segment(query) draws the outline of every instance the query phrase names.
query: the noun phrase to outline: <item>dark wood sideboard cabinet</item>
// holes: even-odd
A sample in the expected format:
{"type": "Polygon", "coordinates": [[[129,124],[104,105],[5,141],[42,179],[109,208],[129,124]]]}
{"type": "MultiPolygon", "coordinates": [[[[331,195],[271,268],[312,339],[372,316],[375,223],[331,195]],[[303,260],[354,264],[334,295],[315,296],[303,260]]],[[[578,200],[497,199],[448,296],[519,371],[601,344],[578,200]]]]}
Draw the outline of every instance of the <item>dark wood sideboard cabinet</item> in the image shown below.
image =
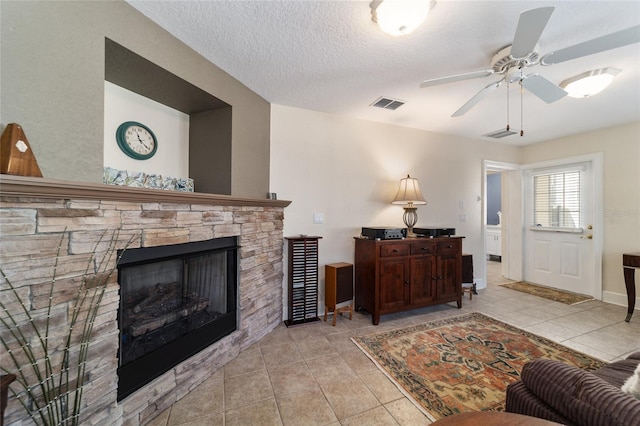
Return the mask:
{"type": "Polygon", "coordinates": [[[374,240],[355,237],[355,307],[364,309],[372,314],[373,325],[379,324],[380,316],[386,314],[455,301],[460,309],[462,305],[462,237],[426,238],[412,238],[400,240],[374,240]]]}

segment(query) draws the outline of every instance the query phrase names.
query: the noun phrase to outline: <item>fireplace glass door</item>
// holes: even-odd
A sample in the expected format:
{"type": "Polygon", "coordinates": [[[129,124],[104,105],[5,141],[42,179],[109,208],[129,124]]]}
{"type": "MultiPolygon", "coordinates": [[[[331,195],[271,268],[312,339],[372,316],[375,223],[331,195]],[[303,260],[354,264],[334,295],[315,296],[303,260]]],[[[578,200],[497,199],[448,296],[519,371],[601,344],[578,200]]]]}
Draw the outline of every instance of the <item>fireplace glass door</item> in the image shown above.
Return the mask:
{"type": "MultiPolygon", "coordinates": [[[[120,301],[119,321],[120,333],[119,364],[119,393],[121,384],[129,382],[131,374],[136,375],[142,370],[152,370],[151,365],[164,365],[158,370],[144,376],[143,382],[156,377],[174,365],[236,329],[236,245],[233,241],[230,247],[203,247],[203,243],[191,243],[197,246],[189,249],[182,245],[135,249],[133,253],[125,252],[119,265],[120,301]]],[[[143,383],[133,387],[139,388],[143,383]]]]}

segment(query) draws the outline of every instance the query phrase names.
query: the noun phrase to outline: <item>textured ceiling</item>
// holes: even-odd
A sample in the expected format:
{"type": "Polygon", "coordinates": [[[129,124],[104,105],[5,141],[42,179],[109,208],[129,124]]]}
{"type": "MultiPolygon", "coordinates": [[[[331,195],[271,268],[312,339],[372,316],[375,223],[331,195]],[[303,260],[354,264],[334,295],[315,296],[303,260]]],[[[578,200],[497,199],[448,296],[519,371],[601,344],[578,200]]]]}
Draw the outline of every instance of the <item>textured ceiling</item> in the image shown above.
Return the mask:
{"type": "MultiPolygon", "coordinates": [[[[640,1],[438,1],[421,27],[408,36],[394,37],[383,33],[371,19],[369,1],[129,1],[130,4],[189,46],[271,103],[342,115],[478,139],[491,140],[480,135],[505,127],[507,120],[507,95],[510,95],[510,125],[516,130],[520,130],[520,93],[517,85],[500,87],[462,117],[450,118],[451,114],[482,88],[500,78],[492,76],[421,89],[419,85],[425,79],[488,69],[493,54],[512,42],[520,12],[542,6],[555,6],[555,10],[540,40],[537,51],[542,54],[632,26],[640,24],[640,1]],[[380,96],[402,100],[407,104],[394,111],[369,107],[380,96]]],[[[568,78],[588,70],[610,66],[622,70],[609,88],[597,95],[584,99],[565,98],[549,105],[525,91],[523,97],[524,137],[515,135],[494,141],[511,145],[522,145],[640,120],[640,43],[551,66],[537,66],[526,71],[538,73],[557,84],[568,78]]]]}

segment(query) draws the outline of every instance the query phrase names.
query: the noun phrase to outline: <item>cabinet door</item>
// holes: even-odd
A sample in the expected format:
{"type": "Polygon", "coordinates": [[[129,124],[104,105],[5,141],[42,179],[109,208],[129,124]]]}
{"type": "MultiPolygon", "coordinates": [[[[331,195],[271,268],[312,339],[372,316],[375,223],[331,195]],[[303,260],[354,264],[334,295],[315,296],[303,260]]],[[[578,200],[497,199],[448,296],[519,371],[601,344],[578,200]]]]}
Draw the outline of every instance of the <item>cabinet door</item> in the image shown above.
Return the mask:
{"type": "Polygon", "coordinates": [[[460,277],[458,276],[459,272],[458,256],[454,254],[443,254],[438,256],[437,263],[437,275],[439,279],[437,281],[437,297],[440,298],[455,297],[458,293],[461,281],[460,277]]]}
{"type": "Polygon", "coordinates": [[[502,255],[501,251],[502,247],[501,238],[501,232],[497,232],[495,236],[495,253],[497,256],[501,256],[502,255]]]}
{"type": "Polygon", "coordinates": [[[379,306],[381,311],[387,311],[401,308],[407,304],[408,291],[406,290],[409,282],[409,262],[408,258],[387,258],[380,260],[380,271],[379,284],[380,288],[379,295],[379,306]]]}
{"type": "Polygon", "coordinates": [[[486,232],[486,250],[488,255],[501,256],[501,231],[491,230],[486,232]]]}
{"type": "Polygon", "coordinates": [[[410,289],[410,305],[416,305],[431,302],[436,299],[436,285],[437,271],[436,256],[429,256],[411,257],[411,264],[410,289]]]}

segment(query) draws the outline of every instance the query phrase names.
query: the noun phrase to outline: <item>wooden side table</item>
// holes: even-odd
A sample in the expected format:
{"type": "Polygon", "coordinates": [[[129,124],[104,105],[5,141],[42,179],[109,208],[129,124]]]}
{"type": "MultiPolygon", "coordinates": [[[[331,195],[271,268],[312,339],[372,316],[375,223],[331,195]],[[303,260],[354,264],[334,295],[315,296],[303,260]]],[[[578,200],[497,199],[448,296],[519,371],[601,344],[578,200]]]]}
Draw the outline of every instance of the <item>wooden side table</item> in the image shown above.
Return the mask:
{"type": "Polygon", "coordinates": [[[328,312],[333,312],[333,326],[335,326],[338,313],[349,312],[349,319],[352,320],[353,312],[353,265],[349,263],[339,262],[341,263],[325,264],[325,304],[324,321],[327,321],[328,312]]]}
{"type": "Polygon", "coordinates": [[[480,425],[487,426],[556,426],[561,424],[538,418],[507,412],[501,412],[481,411],[479,412],[468,412],[449,416],[432,423],[433,426],[476,426],[480,425]]]}
{"type": "Polygon", "coordinates": [[[635,252],[633,253],[627,253],[623,254],[623,269],[626,289],[628,302],[628,309],[625,321],[629,322],[634,311],[636,295],[635,284],[635,270],[640,268],[640,252],[635,252]]]}

